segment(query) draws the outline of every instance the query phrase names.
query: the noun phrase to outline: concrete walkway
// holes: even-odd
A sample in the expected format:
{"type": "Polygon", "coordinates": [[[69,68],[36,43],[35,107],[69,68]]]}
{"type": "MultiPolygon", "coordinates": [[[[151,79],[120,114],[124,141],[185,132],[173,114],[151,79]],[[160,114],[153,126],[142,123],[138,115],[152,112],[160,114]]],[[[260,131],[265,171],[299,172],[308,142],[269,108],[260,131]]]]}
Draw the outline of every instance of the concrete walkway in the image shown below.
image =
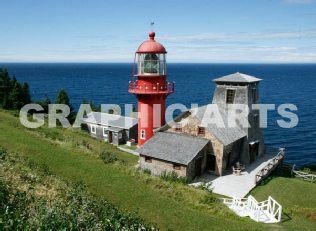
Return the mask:
{"type": "Polygon", "coordinates": [[[265,155],[256,160],[255,162],[248,166],[243,170],[239,176],[233,174],[232,169],[228,169],[224,176],[219,177],[209,173],[205,173],[197,179],[197,183],[189,184],[196,186],[200,184],[204,181],[208,182],[212,182],[211,188],[213,188],[213,192],[222,195],[230,197],[244,198],[255,186],[255,175],[276,156],[266,154],[265,155]]]}
{"type": "Polygon", "coordinates": [[[130,153],[134,155],[139,156],[139,153],[127,148],[119,147],[118,145],[118,149],[119,149],[126,152],[130,153]]]}

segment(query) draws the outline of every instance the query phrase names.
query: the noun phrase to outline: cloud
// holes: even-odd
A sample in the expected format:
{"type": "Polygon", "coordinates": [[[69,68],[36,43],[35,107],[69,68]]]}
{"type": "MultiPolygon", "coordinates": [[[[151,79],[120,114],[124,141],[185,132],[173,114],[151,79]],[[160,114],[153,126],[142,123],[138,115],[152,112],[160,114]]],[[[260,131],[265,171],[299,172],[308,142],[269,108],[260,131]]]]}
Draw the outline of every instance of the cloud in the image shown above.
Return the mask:
{"type": "Polygon", "coordinates": [[[233,33],[235,34],[227,33],[216,34],[208,33],[198,34],[194,35],[176,36],[170,36],[158,37],[157,40],[164,42],[188,43],[195,43],[211,41],[218,40],[216,41],[229,40],[247,40],[274,39],[281,39],[304,38],[316,38],[316,30],[307,30],[303,31],[289,31],[277,32],[255,33],[233,33]]]}
{"type": "MultiPolygon", "coordinates": [[[[174,62],[235,63],[249,63],[300,62],[311,62],[316,63],[316,30],[298,30],[296,31],[271,31],[256,33],[206,33],[178,36],[157,36],[156,40],[164,45],[168,52],[167,62],[174,62]]],[[[63,46],[53,49],[42,48],[34,49],[29,48],[6,51],[2,51],[0,55],[0,60],[5,60],[9,62],[104,62],[133,62],[135,52],[143,38],[133,41],[118,38],[117,41],[107,40],[105,44],[102,36],[85,37],[94,41],[83,44],[79,42],[71,46],[63,46]]]]}

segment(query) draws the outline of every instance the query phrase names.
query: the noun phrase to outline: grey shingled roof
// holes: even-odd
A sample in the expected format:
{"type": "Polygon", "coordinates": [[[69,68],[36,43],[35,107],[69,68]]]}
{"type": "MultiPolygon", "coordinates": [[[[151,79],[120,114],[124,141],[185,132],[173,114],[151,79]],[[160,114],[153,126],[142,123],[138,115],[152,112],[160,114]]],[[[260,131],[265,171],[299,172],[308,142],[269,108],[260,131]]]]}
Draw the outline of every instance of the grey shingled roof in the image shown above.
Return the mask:
{"type": "Polygon", "coordinates": [[[263,79],[261,79],[248,75],[237,72],[237,73],[232,74],[221,77],[213,80],[215,82],[224,82],[239,83],[243,83],[258,82],[262,80],[263,79]]]}
{"type": "Polygon", "coordinates": [[[200,122],[201,120],[201,126],[205,126],[217,139],[225,145],[227,145],[245,136],[246,136],[246,134],[242,129],[237,126],[233,127],[228,127],[228,122],[232,118],[228,118],[226,108],[222,108],[218,106],[215,104],[209,104],[204,106],[195,108],[189,110],[200,122]],[[212,115],[212,112],[214,112],[213,106],[217,107],[218,111],[221,116],[218,121],[214,120],[216,119],[216,115],[212,115]],[[221,125],[220,121],[224,123],[221,123],[225,126],[219,126],[217,125],[221,125]]]}
{"type": "Polygon", "coordinates": [[[98,124],[104,126],[115,127],[119,128],[128,129],[132,127],[138,123],[138,120],[134,118],[121,116],[112,114],[96,112],[91,112],[82,118],[82,121],[86,123],[98,124]]]}
{"type": "Polygon", "coordinates": [[[191,161],[201,150],[209,141],[209,140],[192,136],[177,133],[165,132],[157,132],[152,138],[147,141],[140,147],[135,151],[143,155],[163,160],[184,165],[188,165],[191,161]]]}

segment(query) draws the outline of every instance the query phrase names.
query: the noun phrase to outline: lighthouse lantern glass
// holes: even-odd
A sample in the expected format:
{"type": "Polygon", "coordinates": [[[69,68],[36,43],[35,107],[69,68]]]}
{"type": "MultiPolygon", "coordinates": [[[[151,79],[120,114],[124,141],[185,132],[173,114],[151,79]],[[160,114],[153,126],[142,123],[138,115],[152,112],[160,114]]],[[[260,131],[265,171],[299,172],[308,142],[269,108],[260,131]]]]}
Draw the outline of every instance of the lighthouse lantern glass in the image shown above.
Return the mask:
{"type": "Polygon", "coordinates": [[[140,53],[142,54],[138,54],[138,74],[142,74],[151,75],[149,74],[158,75],[165,75],[166,71],[166,65],[165,54],[147,53],[140,53]]]}

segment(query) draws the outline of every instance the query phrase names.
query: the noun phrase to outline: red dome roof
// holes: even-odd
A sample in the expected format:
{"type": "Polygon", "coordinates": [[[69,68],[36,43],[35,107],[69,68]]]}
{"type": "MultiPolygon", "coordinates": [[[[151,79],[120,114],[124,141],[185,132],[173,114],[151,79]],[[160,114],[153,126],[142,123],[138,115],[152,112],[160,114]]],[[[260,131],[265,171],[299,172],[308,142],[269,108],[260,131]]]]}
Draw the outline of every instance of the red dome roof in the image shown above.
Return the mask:
{"type": "Polygon", "coordinates": [[[136,53],[167,53],[167,52],[164,47],[164,46],[154,40],[155,34],[156,33],[152,31],[148,33],[150,38],[149,40],[142,43],[139,47],[136,53]]]}

